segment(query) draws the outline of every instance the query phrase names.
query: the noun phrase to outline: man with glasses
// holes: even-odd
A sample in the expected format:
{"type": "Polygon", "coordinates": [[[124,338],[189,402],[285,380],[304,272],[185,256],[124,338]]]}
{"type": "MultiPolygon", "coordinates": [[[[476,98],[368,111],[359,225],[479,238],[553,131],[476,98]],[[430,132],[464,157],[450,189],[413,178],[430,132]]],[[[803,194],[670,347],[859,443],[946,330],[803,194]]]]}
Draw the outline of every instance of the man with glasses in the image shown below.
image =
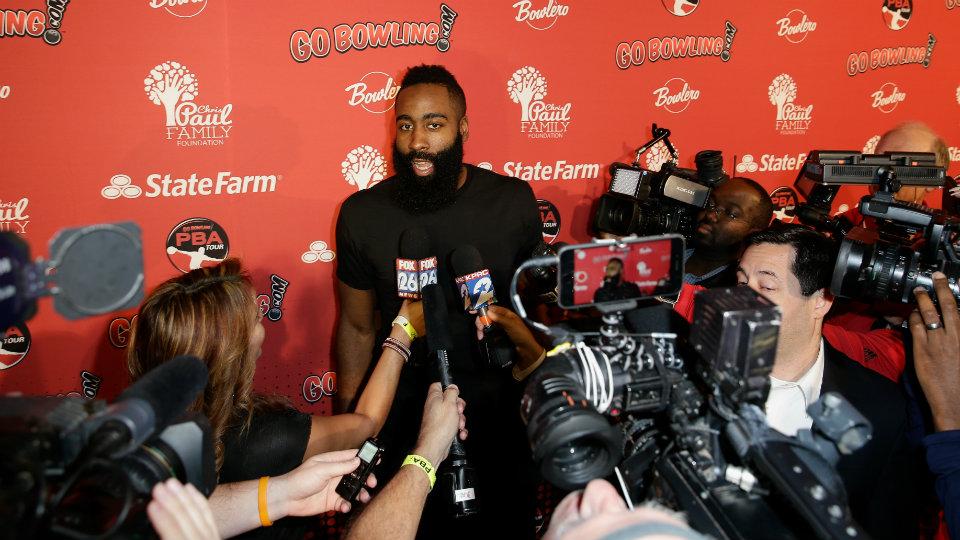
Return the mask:
{"type": "Polygon", "coordinates": [[[707,206],[698,216],[699,223],[685,255],[685,282],[709,287],[720,286],[731,286],[736,284],[736,262],[740,253],[743,240],[750,234],[767,227],[773,215],[773,205],[767,193],[760,184],[747,178],[734,177],[720,184],[713,192],[707,206]]]}

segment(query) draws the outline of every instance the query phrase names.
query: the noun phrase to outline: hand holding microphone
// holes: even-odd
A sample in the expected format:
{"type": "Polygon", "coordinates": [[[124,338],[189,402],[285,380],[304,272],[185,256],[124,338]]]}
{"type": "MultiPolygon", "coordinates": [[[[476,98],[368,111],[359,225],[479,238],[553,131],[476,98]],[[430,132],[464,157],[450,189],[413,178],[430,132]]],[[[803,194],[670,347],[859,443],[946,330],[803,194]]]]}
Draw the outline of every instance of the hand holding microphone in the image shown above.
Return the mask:
{"type": "Polygon", "coordinates": [[[489,270],[483,267],[482,259],[477,249],[470,245],[463,245],[452,252],[451,263],[457,276],[456,283],[463,299],[465,312],[476,313],[482,327],[482,333],[478,337],[483,354],[489,366],[496,368],[505,368],[513,364],[515,356],[513,344],[501,328],[493,324],[488,315],[489,308],[496,303],[496,299],[492,280],[489,270]]]}
{"type": "MultiPolygon", "coordinates": [[[[545,354],[545,350],[536,339],[532,332],[517,314],[504,307],[493,305],[487,309],[486,318],[492,323],[502,327],[513,344],[519,357],[514,367],[514,374],[528,372],[542,361],[545,354]]],[[[476,323],[478,341],[483,339],[485,330],[484,324],[478,316],[476,323]]]]}

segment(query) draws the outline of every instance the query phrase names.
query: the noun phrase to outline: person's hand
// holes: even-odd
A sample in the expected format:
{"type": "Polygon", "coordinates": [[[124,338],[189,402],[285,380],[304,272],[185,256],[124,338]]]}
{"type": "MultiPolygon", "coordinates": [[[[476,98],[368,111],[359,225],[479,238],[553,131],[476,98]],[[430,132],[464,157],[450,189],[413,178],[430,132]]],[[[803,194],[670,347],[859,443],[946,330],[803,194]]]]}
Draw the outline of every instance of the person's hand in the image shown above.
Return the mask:
{"type": "Polygon", "coordinates": [[[456,385],[449,385],[445,391],[441,392],[441,386],[439,382],[435,382],[429,387],[425,404],[420,431],[414,453],[423,456],[437,467],[447,457],[450,447],[458,433],[461,439],[466,439],[467,433],[463,412],[465,408],[465,402],[458,397],[460,391],[456,385]]]}
{"type": "Polygon", "coordinates": [[[402,304],[398,314],[405,317],[414,328],[419,336],[422,337],[426,335],[426,329],[423,312],[423,301],[406,299],[402,304]]]}
{"type": "Polygon", "coordinates": [[[945,274],[936,271],[933,275],[934,287],[942,315],[942,320],[926,291],[918,287],[914,292],[919,310],[910,315],[910,330],[912,334],[914,358],[917,375],[932,410],[936,431],[960,429],[960,317],[957,310],[957,303],[950,289],[945,274]]]}
{"type": "Polygon", "coordinates": [[[157,483],[152,490],[152,499],[147,507],[147,515],[155,531],[162,540],[184,539],[189,540],[207,540],[220,538],[210,507],[206,499],[190,483],[185,486],[175,478],[171,478],[164,482],[157,483]]]}
{"type": "MultiPolygon", "coordinates": [[[[335,490],[342,476],[350,473],[360,465],[360,459],[356,457],[357,449],[351,449],[324,453],[312,456],[291,472],[271,479],[268,488],[268,506],[279,505],[282,515],[299,516],[310,516],[332,511],[349,512],[352,502],[344,500],[335,490]]],[[[367,490],[361,490],[359,500],[365,503],[371,498],[367,490]]],[[[372,473],[367,480],[367,486],[373,488],[376,484],[376,479],[372,473]]]]}
{"type": "MultiPolygon", "coordinates": [[[[536,340],[533,334],[520,317],[512,310],[496,305],[490,305],[487,311],[487,317],[493,322],[501,326],[515,346],[520,357],[520,369],[524,369],[540,359],[544,349],[536,340]]],[[[478,339],[483,339],[483,323],[477,317],[476,326],[478,339]]]]}

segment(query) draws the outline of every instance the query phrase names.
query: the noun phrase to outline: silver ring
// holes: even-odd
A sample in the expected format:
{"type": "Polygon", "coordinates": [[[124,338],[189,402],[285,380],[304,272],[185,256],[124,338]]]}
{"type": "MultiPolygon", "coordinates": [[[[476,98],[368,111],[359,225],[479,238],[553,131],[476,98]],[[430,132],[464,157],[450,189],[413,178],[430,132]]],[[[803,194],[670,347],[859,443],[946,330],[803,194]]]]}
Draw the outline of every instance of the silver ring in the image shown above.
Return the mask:
{"type": "Polygon", "coordinates": [[[929,323],[925,325],[926,329],[929,330],[934,330],[941,329],[942,325],[938,322],[932,322],[934,323],[929,323]]]}

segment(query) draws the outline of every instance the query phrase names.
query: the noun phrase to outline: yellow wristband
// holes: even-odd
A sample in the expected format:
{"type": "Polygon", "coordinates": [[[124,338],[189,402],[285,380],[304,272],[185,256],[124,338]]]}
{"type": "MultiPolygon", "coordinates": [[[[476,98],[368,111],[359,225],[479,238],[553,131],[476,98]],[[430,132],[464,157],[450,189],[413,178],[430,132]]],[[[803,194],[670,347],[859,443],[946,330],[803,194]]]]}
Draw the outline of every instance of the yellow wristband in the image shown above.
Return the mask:
{"type": "Polygon", "coordinates": [[[436,481],[435,467],[427,459],[419,455],[411,454],[406,457],[401,466],[411,465],[415,465],[422,469],[427,474],[429,481],[431,491],[436,481]]]}
{"type": "Polygon", "coordinates": [[[402,315],[398,315],[393,321],[392,324],[400,326],[404,330],[411,340],[411,342],[416,339],[417,339],[418,335],[413,325],[402,315]]]}
{"type": "Polygon", "coordinates": [[[269,478],[267,475],[260,478],[258,488],[258,508],[260,521],[262,526],[267,527],[273,525],[269,518],[267,503],[267,489],[269,478]]]}

